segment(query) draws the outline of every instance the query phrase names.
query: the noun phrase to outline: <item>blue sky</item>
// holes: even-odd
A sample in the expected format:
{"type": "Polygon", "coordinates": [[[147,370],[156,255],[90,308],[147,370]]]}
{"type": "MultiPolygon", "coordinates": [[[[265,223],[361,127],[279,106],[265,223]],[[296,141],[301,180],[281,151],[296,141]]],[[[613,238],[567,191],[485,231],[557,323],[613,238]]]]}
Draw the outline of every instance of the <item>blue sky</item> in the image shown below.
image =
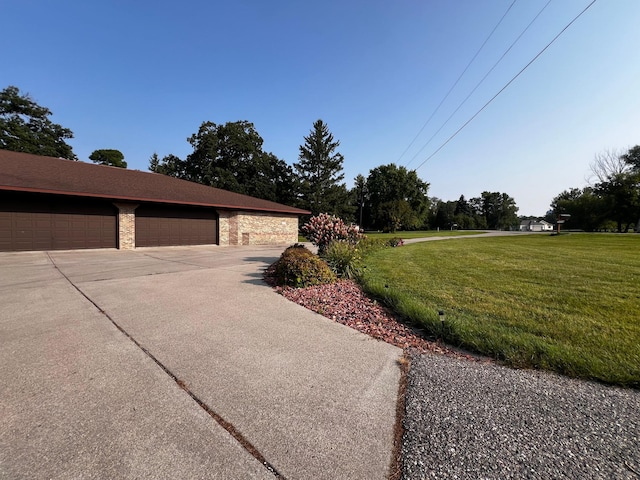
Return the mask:
{"type": "Polygon", "coordinates": [[[544,215],[553,197],[567,188],[584,186],[594,155],[608,149],[623,149],[640,143],[640,5],[637,0],[599,0],[494,101],[433,157],[422,163],[551,41],[592,0],[552,0],[515,46],[437,135],[433,135],[549,0],[517,0],[458,84],[406,153],[406,149],[514,0],[333,1],[315,2],[287,1],[81,1],[7,0],[2,7],[3,26],[0,89],[13,84],[53,111],[52,119],[75,132],[70,142],[81,161],[97,148],[121,149],[130,168],[146,170],[151,154],[185,156],[192,150],[186,140],[204,122],[251,121],[264,140],[264,148],[291,164],[298,160],[298,149],[316,119],[322,118],[341,145],[346,183],[350,188],[354,177],[391,162],[417,169],[418,175],[430,185],[429,195],[448,200],[478,196],[485,190],[511,194],[523,215],[544,215]]]}

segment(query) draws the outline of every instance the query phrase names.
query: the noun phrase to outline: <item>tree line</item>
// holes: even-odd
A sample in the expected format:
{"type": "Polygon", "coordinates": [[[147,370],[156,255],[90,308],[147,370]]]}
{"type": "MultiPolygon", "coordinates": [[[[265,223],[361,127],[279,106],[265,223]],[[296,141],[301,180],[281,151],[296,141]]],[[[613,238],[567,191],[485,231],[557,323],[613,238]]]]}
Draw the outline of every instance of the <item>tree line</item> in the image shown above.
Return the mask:
{"type": "Polygon", "coordinates": [[[428,196],[429,184],[420,179],[415,172],[393,163],[372,168],[366,178],[361,174],[354,179],[354,187],[349,190],[344,182],[343,163],[345,158],[337,150],[340,144],[334,137],[326,123],[318,119],[299,147],[298,162],[291,167],[273,154],[262,150],[263,141],[252,123],[245,121],[231,122],[221,125],[205,121],[196,133],[188,139],[194,151],[182,159],[170,154],[161,159],[155,154],[150,158],[149,169],[155,172],[306,209],[314,216],[324,212],[358,224],[364,228],[387,231],[450,228],[508,229],[517,227],[518,221],[516,203],[509,195],[498,192],[483,192],[480,197],[466,201],[463,196],[456,202],[445,202],[428,196]]]}
{"type": "MultiPolygon", "coordinates": [[[[263,139],[249,121],[238,121],[222,124],[206,121],[187,140],[193,149],[184,159],[170,153],[161,158],[155,153],[149,158],[149,171],[309,210],[313,216],[323,213],[335,215],[368,229],[393,231],[438,228],[475,228],[506,229],[515,227],[518,223],[516,202],[506,194],[498,192],[483,192],[480,197],[465,200],[462,195],[456,203],[428,197],[429,184],[418,177],[416,172],[391,163],[371,169],[366,177],[360,173],[354,180],[354,188],[348,189],[344,181],[343,165],[344,157],[338,150],[340,144],[323,120],[317,119],[299,147],[298,161],[291,166],[272,153],[263,151],[263,139]]],[[[11,86],[0,92],[0,148],[77,160],[66,140],[74,137],[72,131],[50,121],[51,110],[38,105],[29,95],[21,95],[17,87],[11,86]]],[[[117,149],[97,149],[89,157],[93,162],[122,168],[128,167],[123,154],[117,149]]]]}
{"type": "Polygon", "coordinates": [[[519,225],[518,208],[514,199],[505,193],[483,191],[480,196],[466,200],[463,195],[456,201],[444,201],[434,198],[432,202],[431,215],[433,227],[440,228],[474,229],[509,230],[517,229],[519,225]]]}
{"type": "Polygon", "coordinates": [[[588,186],[581,188],[573,188],[563,191],[552,200],[551,208],[547,215],[548,221],[554,221],[561,214],[570,214],[564,228],[588,231],[614,231],[625,233],[634,228],[636,232],[640,232],[640,145],[636,145],[623,152],[612,150],[597,154],[591,165],[591,179],[588,186]]]}

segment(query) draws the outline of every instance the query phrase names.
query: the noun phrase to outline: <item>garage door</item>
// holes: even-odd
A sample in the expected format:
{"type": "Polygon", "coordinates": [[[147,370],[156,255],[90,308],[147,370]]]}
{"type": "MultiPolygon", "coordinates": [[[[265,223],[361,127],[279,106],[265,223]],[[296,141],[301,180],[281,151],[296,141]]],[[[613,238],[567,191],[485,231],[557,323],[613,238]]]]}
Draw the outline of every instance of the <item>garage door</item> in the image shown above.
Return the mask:
{"type": "Polygon", "coordinates": [[[3,192],[0,196],[0,251],[56,250],[65,249],[116,248],[117,236],[117,209],[108,201],[80,198],[71,198],[19,193],[11,193],[3,192]]]}
{"type": "Polygon", "coordinates": [[[217,213],[211,209],[192,207],[176,207],[149,205],[141,205],[135,210],[136,220],[136,247],[217,244],[217,233],[218,229],[217,220],[217,213]]]}

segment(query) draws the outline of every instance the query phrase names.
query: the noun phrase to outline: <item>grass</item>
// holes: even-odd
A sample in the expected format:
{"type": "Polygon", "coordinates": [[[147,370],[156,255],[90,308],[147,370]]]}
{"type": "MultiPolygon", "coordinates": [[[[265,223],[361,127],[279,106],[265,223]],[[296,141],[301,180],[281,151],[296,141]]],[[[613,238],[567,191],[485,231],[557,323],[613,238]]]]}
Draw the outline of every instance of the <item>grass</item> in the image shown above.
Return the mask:
{"type": "Polygon", "coordinates": [[[366,291],[386,301],[398,314],[451,344],[491,356],[515,367],[548,369],[567,375],[631,387],[640,388],[640,235],[590,234],[573,234],[560,236],[540,235],[484,238],[422,243],[374,252],[366,258],[366,268],[361,280],[366,291]],[[444,327],[438,318],[438,309],[445,312],[444,327]]]}
{"type": "Polygon", "coordinates": [[[394,233],[388,232],[383,233],[381,232],[366,232],[367,237],[387,239],[399,237],[403,239],[423,238],[430,237],[453,236],[472,235],[486,232],[482,231],[449,230],[436,231],[434,230],[429,230],[427,231],[399,231],[394,233]]]}
{"type": "MultiPolygon", "coordinates": [[[[451,236],[472,235],[486,232],[482,231],[446,230],[439,231],[429,230],[427,231],[400,231],[393,233],[371,232],[366,232],[367,237],[384,239],[397,238],[405,239],[420,238],[443,236],[451,236]]],[[[308,240],[304,236],[300,235],[298,237],[298,242],[307,242],[308,240]]]]}

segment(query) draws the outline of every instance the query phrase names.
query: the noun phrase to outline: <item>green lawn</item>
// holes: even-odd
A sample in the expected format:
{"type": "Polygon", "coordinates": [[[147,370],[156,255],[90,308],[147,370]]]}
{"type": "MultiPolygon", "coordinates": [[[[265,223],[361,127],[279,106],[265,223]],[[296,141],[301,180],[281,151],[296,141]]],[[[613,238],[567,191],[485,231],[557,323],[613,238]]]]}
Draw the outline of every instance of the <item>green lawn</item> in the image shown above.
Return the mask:
{"type": "Polygon", "coordinates": [[[447,236],[452,236],[471,235],[485,233],[484,231],[446,230],[437,231],[433,230],[429,230],[427,231],[400,231],[393,233],[371,232],[365,232],[368,237],[385,239],[396,238],[406,239],[447,236]]]}
{"type": "Polygon", "coordinates": [[[494,357],[517,367],[543,368],[573,376],[640,388],[640,234],[571,234],[562,236],[540,235],[467,239],[422,243],[378,251],[368,256],[362,282],[368,292],[387,301],[401,316],[424,327],[431,335],[441,337],[449,343],[494,357]],[[445,312],[444,329],[438,318],[438,309],[445,312]]]}
{"type": "MultiPolygon", "coordinates": [[[[393,233],[371,232],[366,232],[367,237],[384,239],[397,238],[405,239],[420,238],[439,236],[449,236],[472,235],[486,232],[482,231],[446,230],[439,231],[429,230],[427,231],[400,231],[393,233]]],[[[298,241],[303,242],[309,241],[303,236],[299,234],[298,241]]]]}

